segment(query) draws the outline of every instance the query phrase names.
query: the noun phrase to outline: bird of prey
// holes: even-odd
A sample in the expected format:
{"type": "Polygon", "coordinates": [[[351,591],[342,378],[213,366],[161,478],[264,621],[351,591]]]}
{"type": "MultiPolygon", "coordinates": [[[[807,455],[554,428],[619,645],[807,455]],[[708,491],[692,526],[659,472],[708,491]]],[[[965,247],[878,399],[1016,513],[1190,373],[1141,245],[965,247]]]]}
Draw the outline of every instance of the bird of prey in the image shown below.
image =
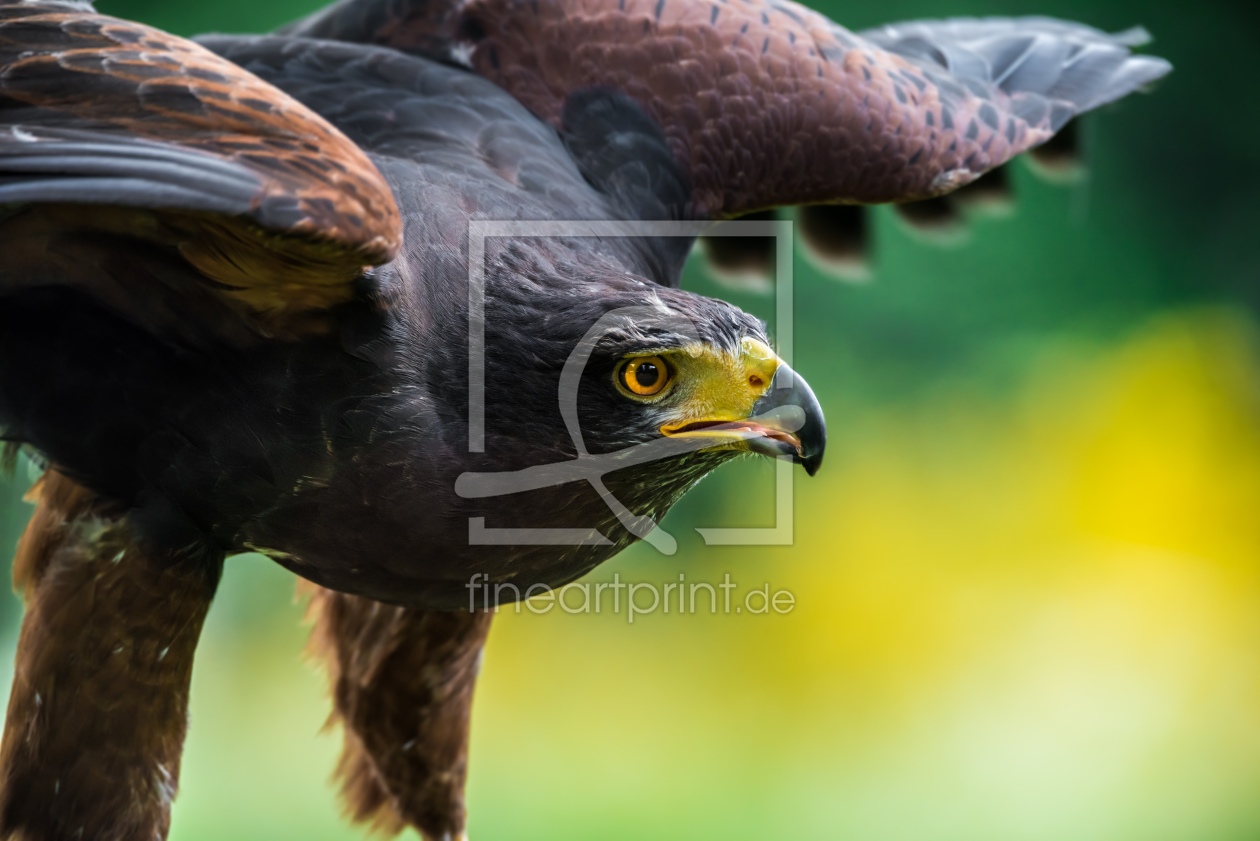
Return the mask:
{"type": "Polygon", "coordinates": [[[1168,63],[1131,53],[1138,38],[1044,18],[922,21],[854,33],[789,0],[346,0],[270,36],[182,38],[96,13],[87,0],[0,0],[0,427],[47,468],[31,495],[38,505],[16,555],[15,582],[26,604],[0,757],[0,839],[163,839],[177,786],[194,647],[227,555],[260,551],[310,583],[315,647],[327,660],[346,747],[338,770],[351,817],[393,831],[412,825],[427,839],[462,838],[469,707],[494,586],[568,583],[644,535],[689,487],[722,462],[749,451],[793,460],[815,472],[826,444],[822,413],[806,382],[777,355],[765,325],[732,305],[679,289],[679,275],[695,236],[535,235],[469,237],[478,222],[695,223],[805,204],[815,244],[844,237],[847,205],[937,199],[1050,138],[1075,116],[1162,77],[1168,63]]]}

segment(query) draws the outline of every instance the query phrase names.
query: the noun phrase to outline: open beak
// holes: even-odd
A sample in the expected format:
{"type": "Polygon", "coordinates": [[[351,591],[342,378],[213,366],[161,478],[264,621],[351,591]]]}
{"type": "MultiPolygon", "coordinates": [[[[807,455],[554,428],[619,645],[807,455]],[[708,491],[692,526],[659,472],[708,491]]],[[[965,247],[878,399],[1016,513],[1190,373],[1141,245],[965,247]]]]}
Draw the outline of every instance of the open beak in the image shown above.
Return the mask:
{"type": "Polygon", "coordinates": [[[795,463],[803,465],[808,475],[815,476],[822,463],[826,442],[825,422],[821,406],[807,382],[786,364],[780,364],[775,372],[771,386],[756,402],[747,418],[731,421],[703,420],[664,430],[671,437],[702,436],[740,443],[743,449],[766,455],[788,457],[795,463]]]}
{"type": "Polygon", "coordinates": [[[808,383],[786,364],[781,364],[777,371],[770,389],[753,407],[752,419],[770,433],[749,440],[749,449],[768,455],[787,455],[796,463],[803,465],[808,475],[814,476],[821,466],[826,444],[826,427],[822,408],[808,383]]]}

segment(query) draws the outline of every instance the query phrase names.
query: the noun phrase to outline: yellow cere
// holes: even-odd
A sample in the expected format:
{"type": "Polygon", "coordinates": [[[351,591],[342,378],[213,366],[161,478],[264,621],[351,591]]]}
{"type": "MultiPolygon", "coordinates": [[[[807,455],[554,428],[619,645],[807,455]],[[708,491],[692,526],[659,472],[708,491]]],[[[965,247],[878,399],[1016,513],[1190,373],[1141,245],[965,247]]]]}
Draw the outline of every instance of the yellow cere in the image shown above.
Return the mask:
{"type": "MultiPolygon", "coordinates": [[[[751,417],[754,405],[769,389],[775,373],[783,362],[766,343],[747,337],[742,340],[738,355],[696,343],[675,351],[660,354],[674,370],[669,392],[674,395],[667,407],[671,416],[660,428],[663,434],[678,436],[724,434],[699,431],[678,432],[684,427],[699,422],[729,422],[751,417]]],[[[742,441],[739,437],[726,432],[736,445],[742,441]]]]}

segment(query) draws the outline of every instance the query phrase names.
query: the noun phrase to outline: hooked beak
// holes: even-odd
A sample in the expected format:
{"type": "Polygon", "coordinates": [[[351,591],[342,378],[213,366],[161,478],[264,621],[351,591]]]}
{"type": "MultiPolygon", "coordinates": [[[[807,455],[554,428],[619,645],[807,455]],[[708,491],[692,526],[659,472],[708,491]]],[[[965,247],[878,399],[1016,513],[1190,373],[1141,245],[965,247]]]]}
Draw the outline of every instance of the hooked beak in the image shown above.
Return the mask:
{"type": "Polygon", "coordinates": [[[826,428],[822,409],[809,384],[785,363],[778,366],[769,389],[756,401],[748,418],[732,421],[700,421],[673,428],[663,428],[664,434],[674,437],[701,435],[738,442],[744,449],[765,455],[788,457],[795,463],[803,465],[808,475],[815,476],[822,463],[826,442],[826,428]]]}
{"type": "Polygon", "coordinates": [[[803,465],[808,475],[814,476],[821,466],[826,444],[826,428],[822,408],[808,383],[785,363],[777,370],[770,389],[754,404],[752,420],[773,433],[748,440],[749,450],[769,455],[787,455],[795,463],[803,465]]]}

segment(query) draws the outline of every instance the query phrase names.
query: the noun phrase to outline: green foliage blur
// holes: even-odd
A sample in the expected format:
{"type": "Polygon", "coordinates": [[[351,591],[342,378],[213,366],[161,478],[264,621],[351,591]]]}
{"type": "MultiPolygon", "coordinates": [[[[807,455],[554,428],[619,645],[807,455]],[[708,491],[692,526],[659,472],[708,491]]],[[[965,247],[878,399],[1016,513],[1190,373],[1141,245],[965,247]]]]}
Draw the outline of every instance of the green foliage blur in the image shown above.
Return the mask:
{"type": "MultiPolygon", "coordinates": [[[[1009,214],[973,214],[963,240],[944,247],[908,232],[887,207],[875,213],[875,267],[869,284],[839,284],[796,257],[795,367],[811,380],[825,408],[832,438],[826,467],[814,481],[796,476],[795,546],[706,548],[693,527],[773,524],[771,465],[748,461],[723,469],[690,494],[664,522],[682,548],[673,558],[637,546],[594,573],[591,579],[738,581],[791,589],[798,605],[789,615],[592,615],[511,613],[496,619],[475,707],[470,793],[474,839],[780,838],[859,841],[1048,841],[1061,839],[1217,841],[1260,837],[1260,341],[1260,110],[1253,101],[1258,7],[1224,0],[895,0],[854,5],[828,0],[815,7],[853,29],[914,17],[1046,14],[1117,30],[1141,23],[1176,69],[1151,96],[1134,96],[1082,121],[1089,173],[1067,185],[1042,182],[1023,161],[1011,166],[1018,203],[1009,214]]],[[[318,734],[328,707],[322,676],[300,656],[305,634],[291,576],[260,556],[230,560],[198,654],[188,743],[173,839],[339,839],[363,835],[340,819],[330,776],[340,736],[318,734]]],[[[157,0],[99,0],[99,9],[180,33],[265,31],[315,8],[308,0],[174,4],[157,0]]],[[[26,468],[0,488],[0,549],[6,558],[25,521],[26,468]]],[[[696,258],[684,284],[771,318],[769,299],[716,286],[696,258]]],[[[0,675],[7,684],[21,610],[18,598],[0,598],[0,675]]]]}

